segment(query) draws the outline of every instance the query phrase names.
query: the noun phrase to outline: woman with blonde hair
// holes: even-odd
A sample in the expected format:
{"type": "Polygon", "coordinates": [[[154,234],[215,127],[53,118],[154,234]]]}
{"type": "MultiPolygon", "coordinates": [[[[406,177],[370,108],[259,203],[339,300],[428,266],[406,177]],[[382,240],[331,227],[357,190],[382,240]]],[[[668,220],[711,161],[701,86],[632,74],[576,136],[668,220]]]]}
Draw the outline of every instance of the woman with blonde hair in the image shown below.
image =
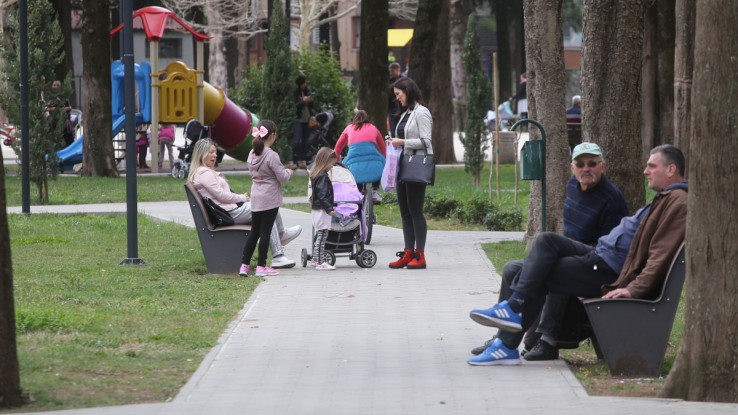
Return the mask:
{"type": "MultiPolygon", "coordinates": [[[[226,210],[233,219],[236,224],[252,224],[252,219],[251,203],[248,193],[239,194],[232,192],[223,174],[213,169],[217,155],[217,147],[210,139],[201,139],[195,143],[193,151],[188,180],[202,196],[209,198],[226,210]]],[[[294,267],[296,263],[285,255],[285,245],[295,239],[302,232],[302,227],[298,225],[285,229],[280,216],[278,215],[273,226],[269,240],[272,253],[272,268],[287,268],[294,267]]]]}

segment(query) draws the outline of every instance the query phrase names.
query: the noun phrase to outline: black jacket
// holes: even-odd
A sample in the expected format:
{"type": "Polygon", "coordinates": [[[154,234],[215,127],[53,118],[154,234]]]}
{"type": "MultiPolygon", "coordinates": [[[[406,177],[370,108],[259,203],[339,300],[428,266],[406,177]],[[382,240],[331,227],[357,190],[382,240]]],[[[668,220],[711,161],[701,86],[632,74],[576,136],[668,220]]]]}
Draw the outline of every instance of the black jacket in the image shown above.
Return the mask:
{"type": "Polygon", "coordinates": [[[312,209],[323,209],[326,213],[330,214],[330,212],[334,211],[334,195],[331,181],[328,176],[327,172],[320,172],[312,181],[312,198],[311,205],[312,209]]]}
{"type": "MultiPolygon", "coordinates": [[[[310,115],[312,116],[314,112],[313,111],[314,102],[306,102],[302,100],[303,92],[299,86],[293,91],[293,99],[296,109],[295,113],[297,120],[302,116],[303,108],[307,105],[310,115]]],[[[307,96],[313,95],[313,93],[309,87],[304,90],[304,95],[307,96]]]]}

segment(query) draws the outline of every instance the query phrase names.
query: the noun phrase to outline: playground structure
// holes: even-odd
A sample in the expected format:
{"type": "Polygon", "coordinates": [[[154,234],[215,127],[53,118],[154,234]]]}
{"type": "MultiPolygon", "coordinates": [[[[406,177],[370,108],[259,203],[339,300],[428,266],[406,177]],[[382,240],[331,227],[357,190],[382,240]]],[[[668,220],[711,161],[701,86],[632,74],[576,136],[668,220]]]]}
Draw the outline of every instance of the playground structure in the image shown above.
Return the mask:
{"type": "MultiPolygon", "coordinates": [[[[245,161],[251,148],[251,126],[256,117],[238,106],[227,97],[222,89],[212,86],[203,80],[204,68],[203,44],[210,36],[198,33],[167,9],[153,6],[140,9],[133,14],[133,18],[140,18],[150,47],[151,63],[145,61],[135,65],[135,79],[138,91],[138,109],[136,115],[136,126],[149,123],[151,131],[152,172],[157,172],[159,123],[182,124],[193,118],[210,127],[211,137],[230,157],[245,161]],[[190,69],[184,62],[173,62],[159,70],[159,43],[166,27],[167,19],[171,19],[194,36],[196,41],[196,69],[190,69]]],[[[112,90],[113,137],[117,136],[125,126],[124,71],[122,62],[116,60],[111,66],[112,90]]],[[[82,137],[58,153],[63,169],[68,169],[71,161],[82,160],[82,137]]],[[[124,140],[114,140],[121,144],[115,151],[125,151],[124,140]]],[[[122,24],[110,32],[111,36],[123,29],[122,24]]]]}

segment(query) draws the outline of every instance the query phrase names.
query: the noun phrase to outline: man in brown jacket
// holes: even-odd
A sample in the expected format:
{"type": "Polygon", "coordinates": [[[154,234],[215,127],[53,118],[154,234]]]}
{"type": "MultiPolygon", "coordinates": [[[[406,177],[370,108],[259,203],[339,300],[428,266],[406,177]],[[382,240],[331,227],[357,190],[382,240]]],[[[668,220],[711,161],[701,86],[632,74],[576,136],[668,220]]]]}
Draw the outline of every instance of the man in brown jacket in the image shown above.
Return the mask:
{"type": "Polygon", "coordinates": [[[482,325],[499,328],[498,336],[483,353],[468,360],[470,365],[512,365],[521,364],[517,348],[527,330],[539,313],[548,291],[577,296],[613,298],[621,297],[654,298],[662,285],[672,259],[684,239],[686,224],[687,200],[687,182],[683,179],[685,163],[683,153],[673,145],[661,145],[652,150],[644,172],[648,179],[648,187],[659,192],[651,202],[629,217],[625,217],[609,234],[600,238],[595,247],[574,241],[556,233],[544,232],[536,238],[519,274],[512,284],[513,293],[510,298],[488,309],[471,310],[470,317],[482,325]]]}

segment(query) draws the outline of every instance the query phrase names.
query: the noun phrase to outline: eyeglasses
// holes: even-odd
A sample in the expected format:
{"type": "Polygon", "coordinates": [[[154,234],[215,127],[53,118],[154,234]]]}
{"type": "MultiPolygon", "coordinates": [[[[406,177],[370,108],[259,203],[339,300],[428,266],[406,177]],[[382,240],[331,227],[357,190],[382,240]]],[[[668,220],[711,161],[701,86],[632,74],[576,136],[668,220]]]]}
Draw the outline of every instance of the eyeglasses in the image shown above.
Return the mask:
{"type": "MultiPolygon", "coordinates": [[[[586,164],[589,168],[593,168],[603,162],[601,161],[602,160],[598,161],[591,160],[586,163],[586,164]]],[[[578,168],[582,168],[585,166],[585,162],[581,161],[577,161],[579,162],[572,163],[578,168]]]]}

